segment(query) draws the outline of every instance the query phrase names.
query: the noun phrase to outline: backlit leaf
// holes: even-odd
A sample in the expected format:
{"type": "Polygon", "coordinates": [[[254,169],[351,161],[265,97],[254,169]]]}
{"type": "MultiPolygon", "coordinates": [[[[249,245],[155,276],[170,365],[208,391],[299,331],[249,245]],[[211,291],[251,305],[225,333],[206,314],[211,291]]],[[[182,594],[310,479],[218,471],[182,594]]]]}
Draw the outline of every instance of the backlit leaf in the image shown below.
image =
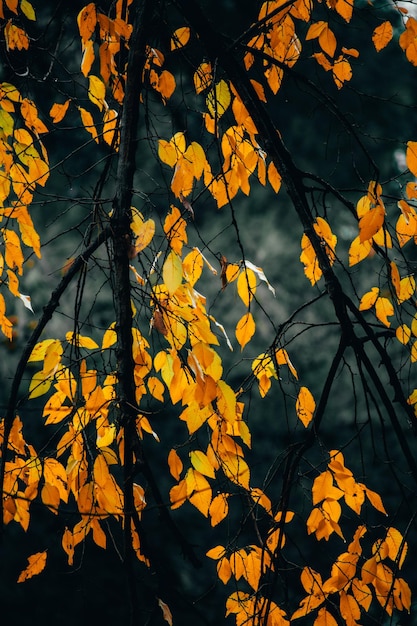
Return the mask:
{"type": "Polygon", "coordinates": [[[190,38],[190,27],[180,27],[173,32],[171,40],[171,51],[181,48],[187,44],[190,38]]]}
{"type": "Polygon", "coordinates": [[[242,351],[245,346],[251,339],[255,332],[255,324],[252,313],[248,312],[241,317],[236,326],[236,337],[240,346],[242,351]]]}
{"type": "Polygon", "coordinates": [[[177,480],[179,480],[181,473],[183,469],[183,464],[178,454],[175,449],[171,449],[168,455],[168,463],[171,475],[177,480]]]}
{"type": "Polygon", "coordinates": [[[222,80],[215,84],[214,88],[209,94],[206,99],[206,105],[210,114],[212,118],[221,117],[229,107],[231,102],[231,95],[229,87],[226,81],[222,79],[222,80]]]}
{"type": "Polygon", "coordinates": [[[210,462],[206,454],[199,450],[194,450],[190,452],[190,458],[192,466],[199,472],[204,475],[211,478],[215,478],[215,473],[213,467],[210,462]]]}
{"type": "Polygon", "coordinates": [[[173,249],[168,255],[164,263],[162,270],[162,274],[164,282],[168,290],[169,294],[175,293],[182,282],[183,272],[182,263],[180,258],[173,249]]]}
{"type": "Polygon", "coordinates": [[[237,287],[238,293],[245,306],[249,307],[249,305],[256,291],[256,276],[252,269],[244,269],[239,275],[237,283],[237,287]]]}
{"type": "Polygon", "coordinates": [[[417,142],[412,141],[408,141],[407,145],[406,154],[406,162],[407,166],[413,175],[417,177],[417,142]]]}
{"type": "Polygon", "coordinates": [[[315,402],[313,396],[307,387],[302,386],[299,391],[296,403],[296,412],[298,417],[305,427],[307,427],[311,421],[315,410],[315,402]]]}
{"type": "Polygon", "coordinates": [[[43,571],[46,565],[47,551],[45,551],[36,553],[28,557],[28,566],[20,574],[17,581],[19,583],[23,582],[40,573],[43,571]]]}
{"type": "Polygon", "coordinates": [[[213,79],[212,72],[212,68],[211,64],[207,62],[202,62],[199,66],[195,72],[193,77],[196,94],[199,94],[206,89],[211,85],[213,79]]]}
{"type": "Polygon", "coordinates": [[[372,36],[372,40],[377,51],[378,52],[388,45],[392,38],[393,34],[393,29],[391,24],[389,21],[385,21],[374,29],[372,36]]]}
{"type": "Polygon", "coordinates": [[[60,103],[55,103],[52,107],[50,111],[50,115],[52,119],[53,123],[57,123],[61,121],[64,117],[68,109],[70,103],[70,99],[68,99],[65,103],[59,104],[60,103]]]}

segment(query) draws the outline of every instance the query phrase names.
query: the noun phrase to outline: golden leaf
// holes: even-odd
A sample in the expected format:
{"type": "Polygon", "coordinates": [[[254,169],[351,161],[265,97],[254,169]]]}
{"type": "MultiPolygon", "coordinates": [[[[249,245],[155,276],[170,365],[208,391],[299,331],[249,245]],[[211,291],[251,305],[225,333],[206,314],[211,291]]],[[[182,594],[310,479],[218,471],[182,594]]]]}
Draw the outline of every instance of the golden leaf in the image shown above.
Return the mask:
{"type": "Polygon", "coordinates": [[[96,143],[100,143],[99,142],[97,131],[91,113],[82,107],[78,107],[81,116],[82,122],[85,128],[91,135],[96,143]]]}
{"type": "Polygon", "coordinates": [[[196,94],[199,94],[210,86],[213,80],[211,63],[205,62],[200,64],[195,72],[193,77],[196,94]]]}
{"type": "Polygon", "coordinates": [[[348,60],[341,55],[335,62],[332,69],[333,77],[336,85],[338,89],[341,89],[344,83],[351,80],[352,76],[352,71],[351,66],[348,60]]]}
{"type": "Polygon", "coordinates": [[[162,270],[162,275],[164,283],[170,295],[174,294],[182,283],[183,269],[181,259],[176,252],[172,250],[168,255],[164,263],[162,270]]]}
{"type": "Polygon", "coordinates": [[[213,467],[205,453],[199,450],[194,450],[190,452],[190,457],[191,463],[195,470],[204,475],[210,478],[215,478],[215,473],[213,467]]]}
{"type": "Polygon", "coordinates": [[[255,324],[252,313],[248,312],[241,317],[236,326],[235,334],[242,351],[245,346],[251,339],[255,332],[255,324]]]}
{"type": "Polygon", "coordinates": [[[77,347],[91,349],[98,349],[99,347],[97,343],[92,339],[86,336],[81,335],[72,331],[66,332],[66,340],[70,343],[77,346],[77,347]]]}
{"type": "Polygon", "coordinates": [[[408,325],[404,324],[403,324],[396,328],[396,337],[401,344],[406,345],[409,341],[411,337],[411,331],[408,325]]]}
{"type": "Polygon", "coordinates": [[[77,21],[79,30],[82,40],[83,44],[85,44],[87,40],[91,38],[95,30],[97,19],[95,3],[90,3],[82,9],[79,13],[77,17],[77,21]]]}
{"type": "Polygon", "coordinates": [[[383,226],[385,217],[385,210],[383,204],[380,202],[378,202],[375,207],[366,212],[361,218],[359,222],[359,237],[361,243],[372,238],[381,228],[383,226]]]}
{"type": "Polygon", "coordinates": [[[52,107],[50,111],[50,115],[54,124],[59,123],[64,117],[68,109],[69,105],[71,101],[69,98],[65,103],[59,104],[60,103],[55,103],[52,107]]]}
{"type": "Polygon", "coordinates": [[[214,497],[210,505],[209,513],[211,520],[211,526],[213,527],[217,525],[224,519],[227,517],[229,510],[227,494],[221,493],[214,497]]]}
{"type": "Polygon", "coordinates": [[[190,27],[180,27],[174,31],[171,40],[171,51],[184,47],[188,42],[190,38],[190,27]]]}
{"type": "Polygon", "coordinates": [[[187,497],[192,504],[206,517],[208,517],[209,509],[212,498],[212,491],[210,485],[204,476],[194,469],[190,468],[187,472],[185,479],[187,491],[187,497]]]}
{"type": "Polygon", "coordinates": [[[249,307],[250,302],[253,298],[256,291],[256,275],[252,269],[244,268],[239,275],[237,282],[237,290],[240,297],[245,306],[249,307]]]}
{"type": "Polygon", "coordinates": [[[36,553],[28,557],[28,566],[20,574],[17,581],[19,583],[23,582],[36,575],[42,572],[46,565],[47,551],[45,551],[36,553]]]}
{"type": "Polygon", "coordinates": [[[302,386],[299,391],[296,403],[296,412],[298,417],[305,427],[307,427],[311,421],[315,410],[315,402],[313,396],[307,387],[302,386]]]}
{"type": "Polygon", "coordinates": [[[105,86],[103,82],[99,77],[90,74],[89,79],[89,83],[88,96],[91,102],[98,107],[101,112],[105,103],[105,86]]]}
{"type": "Polygon", "coordinates": [[[206,99],[206,105],[210,114],[212,118],[221,117],[225,112],[230,105],[231,101],[231,95],[229,87],[226,81],[222,80],[217,83],[209,94],[206,99]]]}

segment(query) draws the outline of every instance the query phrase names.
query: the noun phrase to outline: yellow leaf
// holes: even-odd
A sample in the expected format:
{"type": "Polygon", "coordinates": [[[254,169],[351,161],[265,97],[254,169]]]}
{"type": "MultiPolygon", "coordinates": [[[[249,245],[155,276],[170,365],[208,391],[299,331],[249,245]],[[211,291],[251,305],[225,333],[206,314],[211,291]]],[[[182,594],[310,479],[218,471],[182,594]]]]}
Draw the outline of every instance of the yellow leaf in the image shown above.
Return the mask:
{"type": "Polygon", "coordinates": [[[396,330],[396,337],[401,344],[406,345],[409,341],[411,337],[411,329],[405,324],[401,324],[396,330]]]}
{"type": "Polygon", "coordinates": [[[103,119],[103,125],[102,136],[105,142],[110,146],[113,146],[116,150],[118,146],[118,136],[116,135],[118,127],[118,114],[116,110],[112,109],[108,109],[104,112],[103,119]]]}
{"type": "Polygon", "coordinates": [[[9,268],[13,270],[16,268],[20,276],[23,274],[23,265],[24,259],[19,238],[17,234],[12,230],[4,228],[2,231],[5,244],[5,261],[9,268]]]}
{"type": "Polygon", "coordinates": [[[171,51],[181,48],[187,44],[190,38],[190,27],[180,27],[174,31],[171,40],[171,51]]]}
{"type": "Polygon", "coordinates": [[[81,107],[78,107],[81,116],[82,122],[85,128],[91,135],[96,143],[99,143],[98,135],[93,119],[92,115],[85,109],[81,107]]]}
{"type": "Polygon", "coordinates": [[[88,96],[91,102],[97,106],[101,112],[105,102],[105,86],[103,82],[99,77],[90,74],[89,79],[89,83],[88,96]]]}
{"type": "Polygon", "coordinates": [[[372,40],[377,51],[378,52],[388,45],[392,38],[393,34],[393,29],[391,24],[389,21],[385,21],[374,29],[372,36],[372,40]]]}
{"type": "Polygon", "coordinates": [[[46,565],[47,551],[45,551],[36,553],[28,557],[28,566],[20,574],[17,581],[19,583],[23,582],[36,575],[42,572],[46,565]]]}
{"type": "Polygon", "coordinates": [[[187,497],[192,504],[206,517],[208,517],[209,509],[212,498],[212,491],[210,485],[204,476],[195,470],[191,468],[187,472],[185,479],[187,491],[187,497]]]}
{"type": "Polygon", "coordinates": [[[42,371],[34,374],[31,380],[29,387],[29,398],[32,399],[41,396],[48,392],[51,386],[51,381],[48,374],[47,375],[42,371]]]}
{"type": "Polygon", "coordinates": [[[369,489],[364,485],[360,485],[364,490],[372,506],[377,510],[385,515],[387,515],[387,513],[384,506],[381,498],[379,494],[369,489]]]}
{"type": "Polygon", "coordinates": [[[164,283],[170,295],[174,294],[182,283],[183,271],[182,263],[180,258],[173,249],[168,255],[164,263],[162,270],[162,274],[164,283]]]}
{"type": "Polygon", "coordinates": [[[103,336],[102,343],[102,350],[104,350],[110,347],[116,343],[117,339],[117,334],[115,330],[115,322],[113,322],[110,326],[105,332],[103,336]]]}
{"type": "Polygon", "coordinates": [[[388,527],[387,533],[385,541],[388,546],[388,554],[389,558],[397,564],[400,570],[407,554],[408,547],[407,543],[399,531],[392,527],[388,527]]]}
{"type": "Polygon", "coordinates": [[[209,513],[211,520],[211,526],[213,527],[217,525],[224,519],[227,517],[229,510],[227,495],[228,494],[220,493],[214,497],[210,505],[209,513]]]}
{"type": "Polygon", "coordinates": [[[343,491],[334,486],[333,481],[333,477],[330,471],[326,470],[326,471],[319,474],[314,480],[312,490],[312,497],[313,505],[315,505],[322,501],[326,499],[330,499],[337,500],[344,496],[343,491]]]}
{"type": "Polygon", "coordinates": [[[227,83],[223,79],[217,83],[209,94],[206,99],[206,105],[210,114],[212,118],[218,118],[222,116],[230,105],[231,101],[231,95],[229,87],[227,83]]]}
{"type": "Polygon", "coordinates": [[[30,354],[29,362],[35,361],[39,361],[44,360],[46,351],[49,345],[59,340],[48,339],[37,343],[32,351],[31,356],[30,354]]]}
{"type": "Polygon", "coordinates": [[[375,310],[376,316],[385,326],[390,327],[391,323],[387,318],[394,315],[394,308],[391,302],[388,298],[384,297],[378,297],[375,303],[375,310]]]}
{"type": "Polygon", "coordinates": [[[148,246],[152,240],[155,232],[155,222],[151,218],[145,221],[142,214],[134,207],[132,207],[132,217],[131,228],[135,236],[135,243],[134,247],[136,255],[148,246]]]}
{"type": "Polygon", "coordinates": [[[412,297],[415,291],[416,285],[414,276],[406,276],[400,280],[399,289],[399,293],[397,293],[397,299],[398,305],[405,301],[412,297]]]}
{"type": "Polygon", "coordinates": [[[190,457],[191,463],[195,470],[206,476],[210,478],[215,478],[215,473],[213,467],[205,453],[199,450],[194,450],[190,452],[190,457]]]}
{"type": "Polygon", "coordinates": [[[359,237],[361,243],[370,239],[380,230],[383,225],[385,217],[385,211],[384,207],[381,202],[378,202],[375,207],[366,212],[361,218],[359,222],[359,231],[360,229],[359,237]]]}
{"type": "Polygon", "coordinates": [[[360,619],[360,608],[355,598],[351,595],[342,590],[340,593],[340,612],[345,621],[348,626],[357,626],[357,620],[360,619]]]}
{"type": "Polygon", "coordinates": [[[248,307],[256,291],[256,276],[252,269],[244,268],[240,273],[237,282],[237,290],[240,297],[244,304],[248,307]]]}
{"type": "Polygon", "coordinates": [[[56,486],[46,483],[45,483],[41,491],[41,498],[43,503],[49,510],[55,514],[58,514],[58,509],[60,501],[60,497],[58,489],[56,486]]]}
{"type": "Polygon", "coordinates": [[[252,313],[248,312],[241,317],[236,326],[236,332],[235,330],[236,337],[242,350],[249,341],[250,341],[254,334],[255,330],[255,324],[252,313]]]}
{"type": "Polygon", "coordinates": [[[27,0],[21,0],[20,4],[20,8],[23,14],[30,20],[35,21],[36,17],[34,9],[31,3],[27,0]]]}
{"type": "Polygon", "coordinates": [[[380,288],[374,287],[369,292],[365,293],[362,297],[359,306],[359,311],[371,309],[374,305],[379,295],[379,289],[380,288]]]}
{"type": "Polygon", "coordinates": [[[316,618],[312,626],[337,626],[337,622],[331,613],[324,607],[319,609],[319,610],[316,618]]]}
{"type": "Polygon", "coordinates": [[[406,154],[406,163],[411,173],[415,176],[417,176],[417,142],[412,141],[408,141],[407,145],[406,154]]]}
{"type": "Polygon", "coordinates": [[[282,181],[281,177],[276,168],[273,162],[270,162],[268,166],[268,180],[276,194],[279,190],[281,186],[281,181],[282,181]]]}
{"type": "Polygon", "coordinates": [[[358,263],[364,259],[368,256],[372,249],[372,242],[369,240],[361,241],[359,236],[353,240],[351,245],[349,249],[349,266],[352,266],[358,263]]]}
{"type": "Polygon", "coordinates": [[[242,457],[232,452],[227,452],[221,455],[221,466],[223,471],[227,478],[228,478],[233,482],[244,487],[245,489],[249,489],[250,470],[246,462],[242,457]]]}
{"type": "Polygon", "coordinates": [[[315,409],[315,402],[313,396],[307,387],[302,386],[299,391],[296,403],[296,410],[297,416],[306,428],[312,420],[315,409]]]}
{"type": "Polygon", "coordinates": [[[217,560],[225,556],[226,552],[225,548],[223,546],[219,545],[209,550],[206,554],[207,557],[212,559],[217,560]]]}
{"type": "Polygon", "coordinates": [[[86,336],[81,335],[72,331],[66,333],[66,340],[70,343],[80,348],[95,349],[99,348],[98,344],[92,339],[86,336]]]}

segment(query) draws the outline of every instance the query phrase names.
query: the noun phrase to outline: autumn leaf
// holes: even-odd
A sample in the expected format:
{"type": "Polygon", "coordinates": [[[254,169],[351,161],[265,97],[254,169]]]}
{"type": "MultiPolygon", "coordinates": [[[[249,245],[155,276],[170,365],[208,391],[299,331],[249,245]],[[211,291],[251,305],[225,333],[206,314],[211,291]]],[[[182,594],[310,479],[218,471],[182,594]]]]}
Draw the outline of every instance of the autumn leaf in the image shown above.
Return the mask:
{"type": "Polygon", "coordinates": [[[40,573],[43,571],[46,565],[47,551],[45,551],[36,553],[28,557],[28,566],[20,574],[17,581],[19,583],[23,582],[40,573]]]}
{"type": "Polygon", "coordinates": [[[223,115],[230,105],[231,101],[231,95],[229,87],[226,81],[222,80],[217,83],[209,94],[206,99],[206,105],[210,114],[212,118],[219,117],[223,115]]]}
{"type": "Polygon", "coordinates": [[[242,351],[245,346],[250,341],[254,334],[255,330],[255,324],[252,313],[248,312],[241,317],[236,326],[236,336],[242,351]]]}
{"type": "Polygon", "coordinates": [[[64,102],[66,103],[58,104],[60,103],[55,103],[52,107],[50,111],[50,115],[54,124],[59,123],[64,117],[68,109],[69,105],[71,101],[72,100],[68,99],[64,102]]]}
{"type": "Polygon", "coordinates": [[[385,21],[374,29],[372,36],[372,40],[377,51],[378,52],[387,46],[391,40],[393,35],[393,29],[391,24],[389,21],[385,21]]]}
{"type": "Polygon", "coordinates": [[[311,393],[308,388],[302,386],[299,391],[296,403],[296,412],[298,417],[306,428],[312,420],[315,408],[315,402],[313,397],[311,393]]]}
{"type": "Polygon", "coordinates": [[[171,51],[184,47],[188,42],[190,38],[190,27],[180,27],[173,32],[171,40],[171,51]]]}

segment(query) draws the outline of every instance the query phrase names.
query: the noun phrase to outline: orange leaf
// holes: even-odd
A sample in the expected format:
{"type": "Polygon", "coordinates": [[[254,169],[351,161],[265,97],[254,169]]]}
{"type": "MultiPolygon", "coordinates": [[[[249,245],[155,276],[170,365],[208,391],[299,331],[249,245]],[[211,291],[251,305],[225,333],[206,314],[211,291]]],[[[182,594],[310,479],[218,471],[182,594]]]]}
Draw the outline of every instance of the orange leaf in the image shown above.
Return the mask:
{"type": "Polygon", "coordinates": [[[183,464],[178,454],[175,449],[171,449],[168,455],[168,463],[171,475],[178,481],[183,468],[183,464]]]}
{"type": "Polygon", "coordinates": [[[20,574],[17,581],[19,583],[23,582],[36,575],[42,572],[46,565],[47,551],[45,551],[36,553],[28,557],[28,566],[20,574]]]}
{"type": "Polygon", "coordinates": [[[171,40],[171,51],[181,48],[187,44],[190,38],[190,27],[180,27],[174,31],[171,40]]]}
{"type": "Polygon", "coordinates": [[[61,121],[64,117],[68,109],[70,103],[70,99],[69,99],[64,103],[62,104],[56,103],[53,105],[50,111],[50,115],[52,119],[53,123],[57,123],[61,121]]]}
{"type": "Polygon", "coordinates": [[[202,62],[199,66],[194,74],[194,77],[193,77],[196,94],[199,94],[206,89],[211,85],[213,79],[212,72],[212,68],[211,64],[207,62],[202,62]]]}
{"type": "Polygon", "coordinates": [[[345,82],[349,81],[352,77],[352,70],[349,61],[342,56],[340,56],[335,62],[332,69],[333,77],[336,85],[339,90],[345,82]]]}
{"type": "Polygon", "coordinates": [[[211,520],[211,526],[214,527],[227,517],[229,510],[228,502],[227,498],[227,494],[221,493],[214,497],[210,505],[209,512],[211,520]]]}
{"type": "Polygon", "coordinates": [[[296,403],[296,410],[297,416],[306,428],[312,420],[315,407],[315,402],[313,396],[307,387],[302,386],[299,391],[296,403]]]}
{"type": "Polygon", "coordinates": [[[366,212],[361,218],[359,222],[359,231],[360,229],[359,237],[361,243],[372,238],[380,229],[383,225],[385,217],[385,211],[384,207],[382,203],[378,202],[375,207],[366,212]]]}
{"type": "Polygon", "coordinates": [[[393,34],[393,29],[391,24],[389,21],[385,21],[374,29],[372,36],[372,40],[377,51],[378,52],[388,45],[392,38],[393,34]]]}
{"type": "Polygon", "coordinates": [[[417,142],[412,141],[408,141],[407,145],[406,154],[406,163],[411,173],[415,176],[417,176],[417,142]]]}
{"type": "Polygon", "coordinates": [[[90,39],[94,32],[96,25],[97,21],[96,8],[94,3],[90,3],[82,9],[79,13],[77,17],[78,28],[84,45],[88,39],[90,39]]]}

